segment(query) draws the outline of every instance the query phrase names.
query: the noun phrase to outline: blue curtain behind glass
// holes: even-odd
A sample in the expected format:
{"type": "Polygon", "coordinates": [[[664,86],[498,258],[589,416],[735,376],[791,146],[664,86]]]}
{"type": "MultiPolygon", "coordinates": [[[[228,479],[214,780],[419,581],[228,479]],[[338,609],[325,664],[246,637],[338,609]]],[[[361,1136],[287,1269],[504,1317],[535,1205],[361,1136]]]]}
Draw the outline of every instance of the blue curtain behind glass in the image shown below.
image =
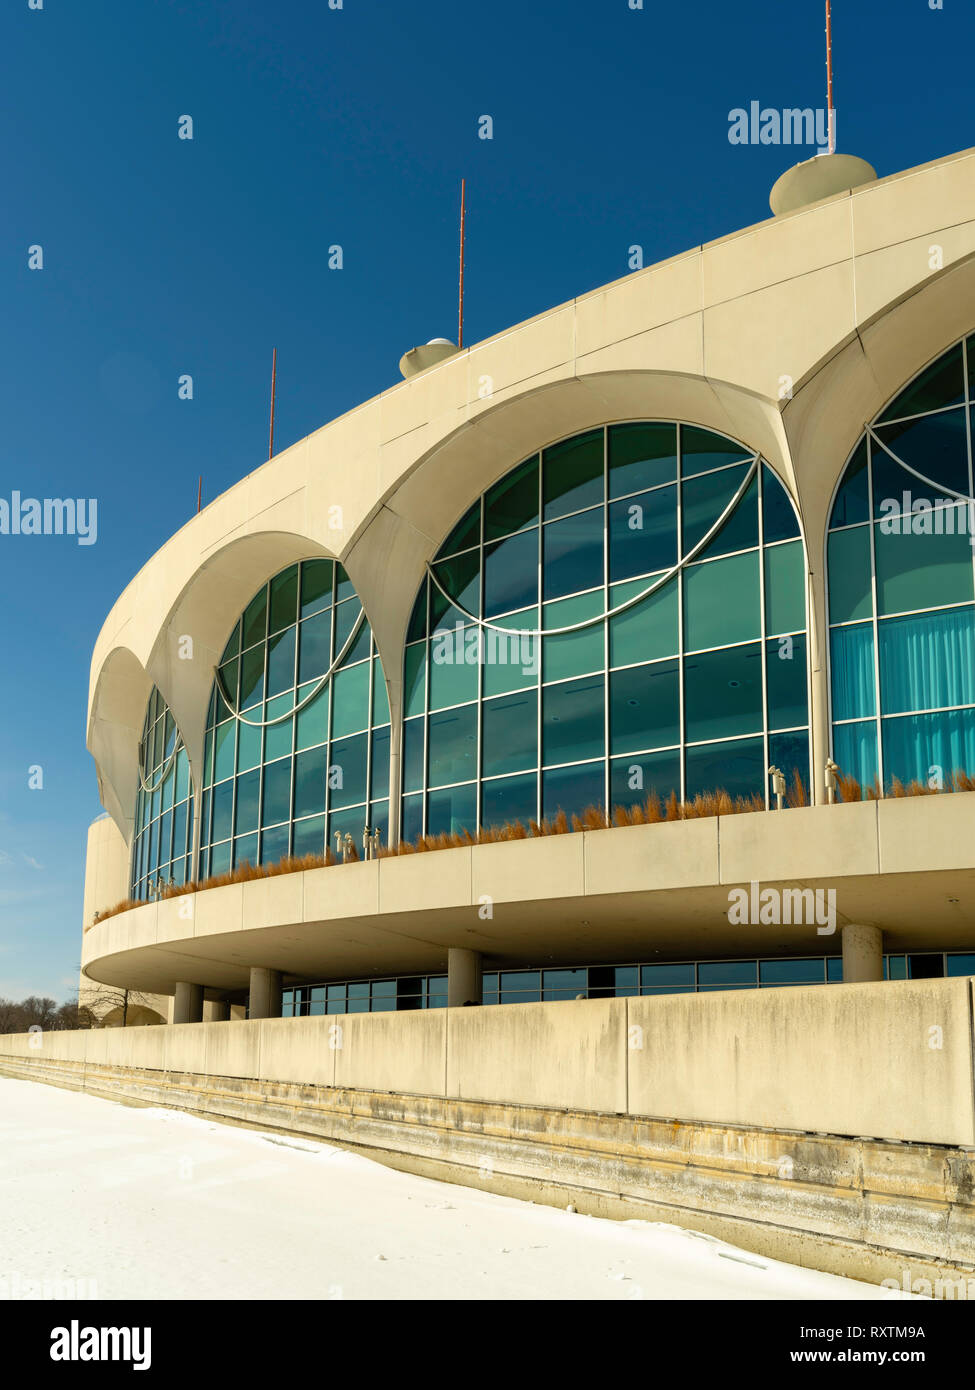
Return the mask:
{"type": "Polygon", "coordinates": [[[885,784],[888,788],[895,776],[905,783],[915,779],[927,784],[931,767],[939,768],[947,785],[954,770],[975,772],[975,710],[970,709],[884,719],[883,727],[885,784]]]}
{"type": "Polygon", "coordinates": [[[831,633],[831,671],[834,720],[860,718],[875,714],[875,686],[872,624],[867,623],[853,626],[834,628],[831,633]]]}
{"type": "Polygon", "coordinates": [[[834,751],[833,756],[843,775],[854,777],[864,790],[873,784],[878,775],[878,757],[875,721],[854,724],[834,725],[833,738],[834,751]]]}
{"type": "Polygon", "coordinates": [[[975,609],[964,607],[881,621],[879,628],[882,709],[885,714],[913,710],[923,710],[975,702],[975,609]]]}

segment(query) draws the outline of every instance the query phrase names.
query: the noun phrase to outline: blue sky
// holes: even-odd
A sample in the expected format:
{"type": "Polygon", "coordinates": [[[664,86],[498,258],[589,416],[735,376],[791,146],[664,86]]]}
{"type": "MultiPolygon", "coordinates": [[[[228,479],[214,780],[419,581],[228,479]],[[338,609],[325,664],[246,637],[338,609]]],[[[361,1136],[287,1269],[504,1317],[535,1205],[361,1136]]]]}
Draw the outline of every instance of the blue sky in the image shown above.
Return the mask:
{"type": "MultiPolygon", "coordinates": [[[[778,173],[812,151],[728,143],[728,112],[756,100],[769,107],[824,105],[824,21],[822,0],[629,4],[636,0],[508,0],[468,7],[455,0],[342,0],[262,0],[44,0],[41,11],[11,0],[0,18],[3,195],[0,201],[0,368],[4,403],[0,441],[0,495],[98,498],[98,543],[81,547],[69,536],[0,536],[0,580],[5,601],[0,692],[0,995],[68,997],[77,984],[86,826],[101,810],[84,731],[90,653],[105,615],[136,570],[195,510],[198,473],[208,501],[266,458],[270,353],[278,347],[278,450],[398,380],[398,357],[417,342],[455,334],[459,179],[468,178],[467,343],[476,341],[627,272],[627,247],[641,244],[646,265],[769,216],[767,194],[778,173]],[[179,374],[193,374],[194,400],[177,399],[179,374]],[[43,246],[44,270],[28,270],[28,246],[43,246]],[[478,140],[478,117],[493,116],[494,140],[478,140]],[[343,246],[344,269],[328,270],[329,245],[343,246]],[[176,138],[183,114],[194,118],[193,141],[176,138]],[[43,789],[28,789],[30,766],[43,768],[43,789]]],[[[975,18],[968,0],[835,0],[834,39],[839,148],[871,159],[882,176],[974,144],[970,91],[975,18]]]]}

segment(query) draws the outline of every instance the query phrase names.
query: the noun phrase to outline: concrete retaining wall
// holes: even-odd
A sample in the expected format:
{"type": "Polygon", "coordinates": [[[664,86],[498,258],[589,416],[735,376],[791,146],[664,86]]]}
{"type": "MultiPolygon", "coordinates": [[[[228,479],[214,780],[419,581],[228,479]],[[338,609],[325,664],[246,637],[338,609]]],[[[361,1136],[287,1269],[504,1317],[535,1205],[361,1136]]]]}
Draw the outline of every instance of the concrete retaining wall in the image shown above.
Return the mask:
{"type": "Polygon", "coordinates": [[[51,1061],[369,1090],[440,1098],[949,1145],[975,1147],[975,1089],[972,1058],[972,978],[503,1006],[399,1013],[189,1024],[163,1028],[0,1036],[0,1057],[39,1063],[51,1061]]]}

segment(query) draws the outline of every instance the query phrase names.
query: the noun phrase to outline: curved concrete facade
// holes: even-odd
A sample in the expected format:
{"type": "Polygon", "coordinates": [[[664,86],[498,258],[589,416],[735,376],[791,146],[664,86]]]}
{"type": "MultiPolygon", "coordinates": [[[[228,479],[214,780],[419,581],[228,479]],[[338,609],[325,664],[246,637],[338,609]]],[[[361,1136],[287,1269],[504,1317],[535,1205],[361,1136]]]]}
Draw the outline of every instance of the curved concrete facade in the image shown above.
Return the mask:
{"type": "MultiPolygon", "coordinates": [[[[94,649],[89,695],[88,738],[103,803],[125,844],[132,838],[139,743],[150,689],[157,685],[183,735],[195,789],[201,790],[207,697],[228,631],[261,582],[298,559],[330,555],[343,563],[368,616],[385,671],[392,722],[390,786],[399,786],[403,645],[413,602],[429,561],[466,507],[522,458],[577,431],[625,420],[674,419],[727,433],[768,460],[790,492],[802,519],[806,549],[814,796],[823,800],[822,770],[829,751],[824,555],[830,500],[849,456],[866,424],[925,364],[975,327],[975,150],[857,188],[689,251],[529,320],[398,384],[294,445],[240,481],[185,525],[141,570],[110,611],[94,649]]],[[[329,912],[308,907],[311,873],[300,888],[272,880],[201,893],[185,930],[168,902],[136,909],[94,927],[86,937],[85,969],[94,979],[141,978],[145,987],[169,992],[178,978],[215,990],[240,988],[248,965],[327,973],[376,968],[384,876],[414,939],[437,906],[424,890],[422,907],[410,908],[410,877],[427,873],[426,856],[318,871],[328,883],[329,912]],[[333,950],[319,934],[316,958],[295,966],[244,946],[241,934],[338,919],[356,922],[356,949],[333,950]],[[208,966],[196,950],[200,933],[222,941],[208,966]],[[361,892],[345,914],[333,907],[361,892]],[[180,941],[186,942],[186,967],[179,973],[180,941]]],[[[729,834],[759,837],[747,874],[694,877],[639,890],[667,893],[748,879],[824,881],[816,849],[820,821],[811,821],[811,858],[782,875],[763,848],[769,816],[729,818],[729,834]]],[[[539,840],[482,849],[507,854],[513,873],[544,882],[550,855],[578,853],[539,840]]],[[[678,863],[696,854],[703,823],[649,827],[660,845],[665,831],[678,863]]],[[[395,968],[415,970],[464,941],[465,928],[428,933],[436,951],[419,950],[395,968]]],[[[506,925],[518,930],[518,913],[477,948],[512,959],[506,925]]],[[[451,854],[463,855],[468,884],[480,849],[439,854],[437,879],[449,878],[451,854]]],[[[598,832],[612,839],[617,873],[627,874],[626,831],[598,832]]],[[[949,835],[960,856],[943,870],[969,874],[965,830],[949,835]]],[[[953,826],[972,824],[968,797],[960,797],[950,813],[953,826]]],[[[100,881],[86,890],[86,914],[103,907],[100,881]]],[[[572,898],[556,871],[550,901],[572,898]]],[[[390,839],[398,835],[396,795],[390,798],[390,839]]],[[[386,969],[404,953],[379,950],[386,969]]]]}

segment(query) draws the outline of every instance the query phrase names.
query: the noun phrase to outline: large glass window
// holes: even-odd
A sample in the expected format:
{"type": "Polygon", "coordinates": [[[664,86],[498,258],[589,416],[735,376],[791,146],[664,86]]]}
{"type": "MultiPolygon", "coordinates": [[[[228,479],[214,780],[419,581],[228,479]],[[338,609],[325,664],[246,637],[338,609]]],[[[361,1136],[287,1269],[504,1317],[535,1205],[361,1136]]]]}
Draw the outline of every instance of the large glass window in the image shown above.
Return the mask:
{"type": "Polygon", "coordinates": [[[139,750],[135,826],[130,868],[130,892],[134,898],[145,900],[164,887],[182,885],[193,877],[190,861],[193,829],[193,801],[187,753],[172,715],[158,689],[154,687],[149,697],[139,750]]]}
{"type": "Polygon", "coordinates": [[[364,828],[379,829],[384,840],[388,831],[389,711],[383,672],[367,620],[343,568],[332,560],[314,559],[291,566],[271,579],[254,597],[233,629],[219,664],[209,703],[203,774],[200,874],[202,878],[250,863],[273,863],[287,856],[323,855],[336,836],[349,834],[361,855],[364,828]]]}
{"type": "Polygon", "coordinates": [[[833,755],[843,773],[856,779],[865,791],[916,781],[934,788],[949,784],[954,771],[975,772],[975,542],[971,426],[975,336],[951,348],[917,376],[870,425],[854,450],[835,494],[827,547],[833,755]]]}
{"type": "Polygon", "coordinates": [[[410,620],[404,670],[403,838],[534,820],[609,808],[724,789],[738,796],[766,796],[772,749],[790,781],[809,786],[805,558],[796,512],[772,469],[739,443],[706,430],[673,422],[633,422],[597,429],[550,446],[513,468],[459,519],[430,567],[410,620]]]}

